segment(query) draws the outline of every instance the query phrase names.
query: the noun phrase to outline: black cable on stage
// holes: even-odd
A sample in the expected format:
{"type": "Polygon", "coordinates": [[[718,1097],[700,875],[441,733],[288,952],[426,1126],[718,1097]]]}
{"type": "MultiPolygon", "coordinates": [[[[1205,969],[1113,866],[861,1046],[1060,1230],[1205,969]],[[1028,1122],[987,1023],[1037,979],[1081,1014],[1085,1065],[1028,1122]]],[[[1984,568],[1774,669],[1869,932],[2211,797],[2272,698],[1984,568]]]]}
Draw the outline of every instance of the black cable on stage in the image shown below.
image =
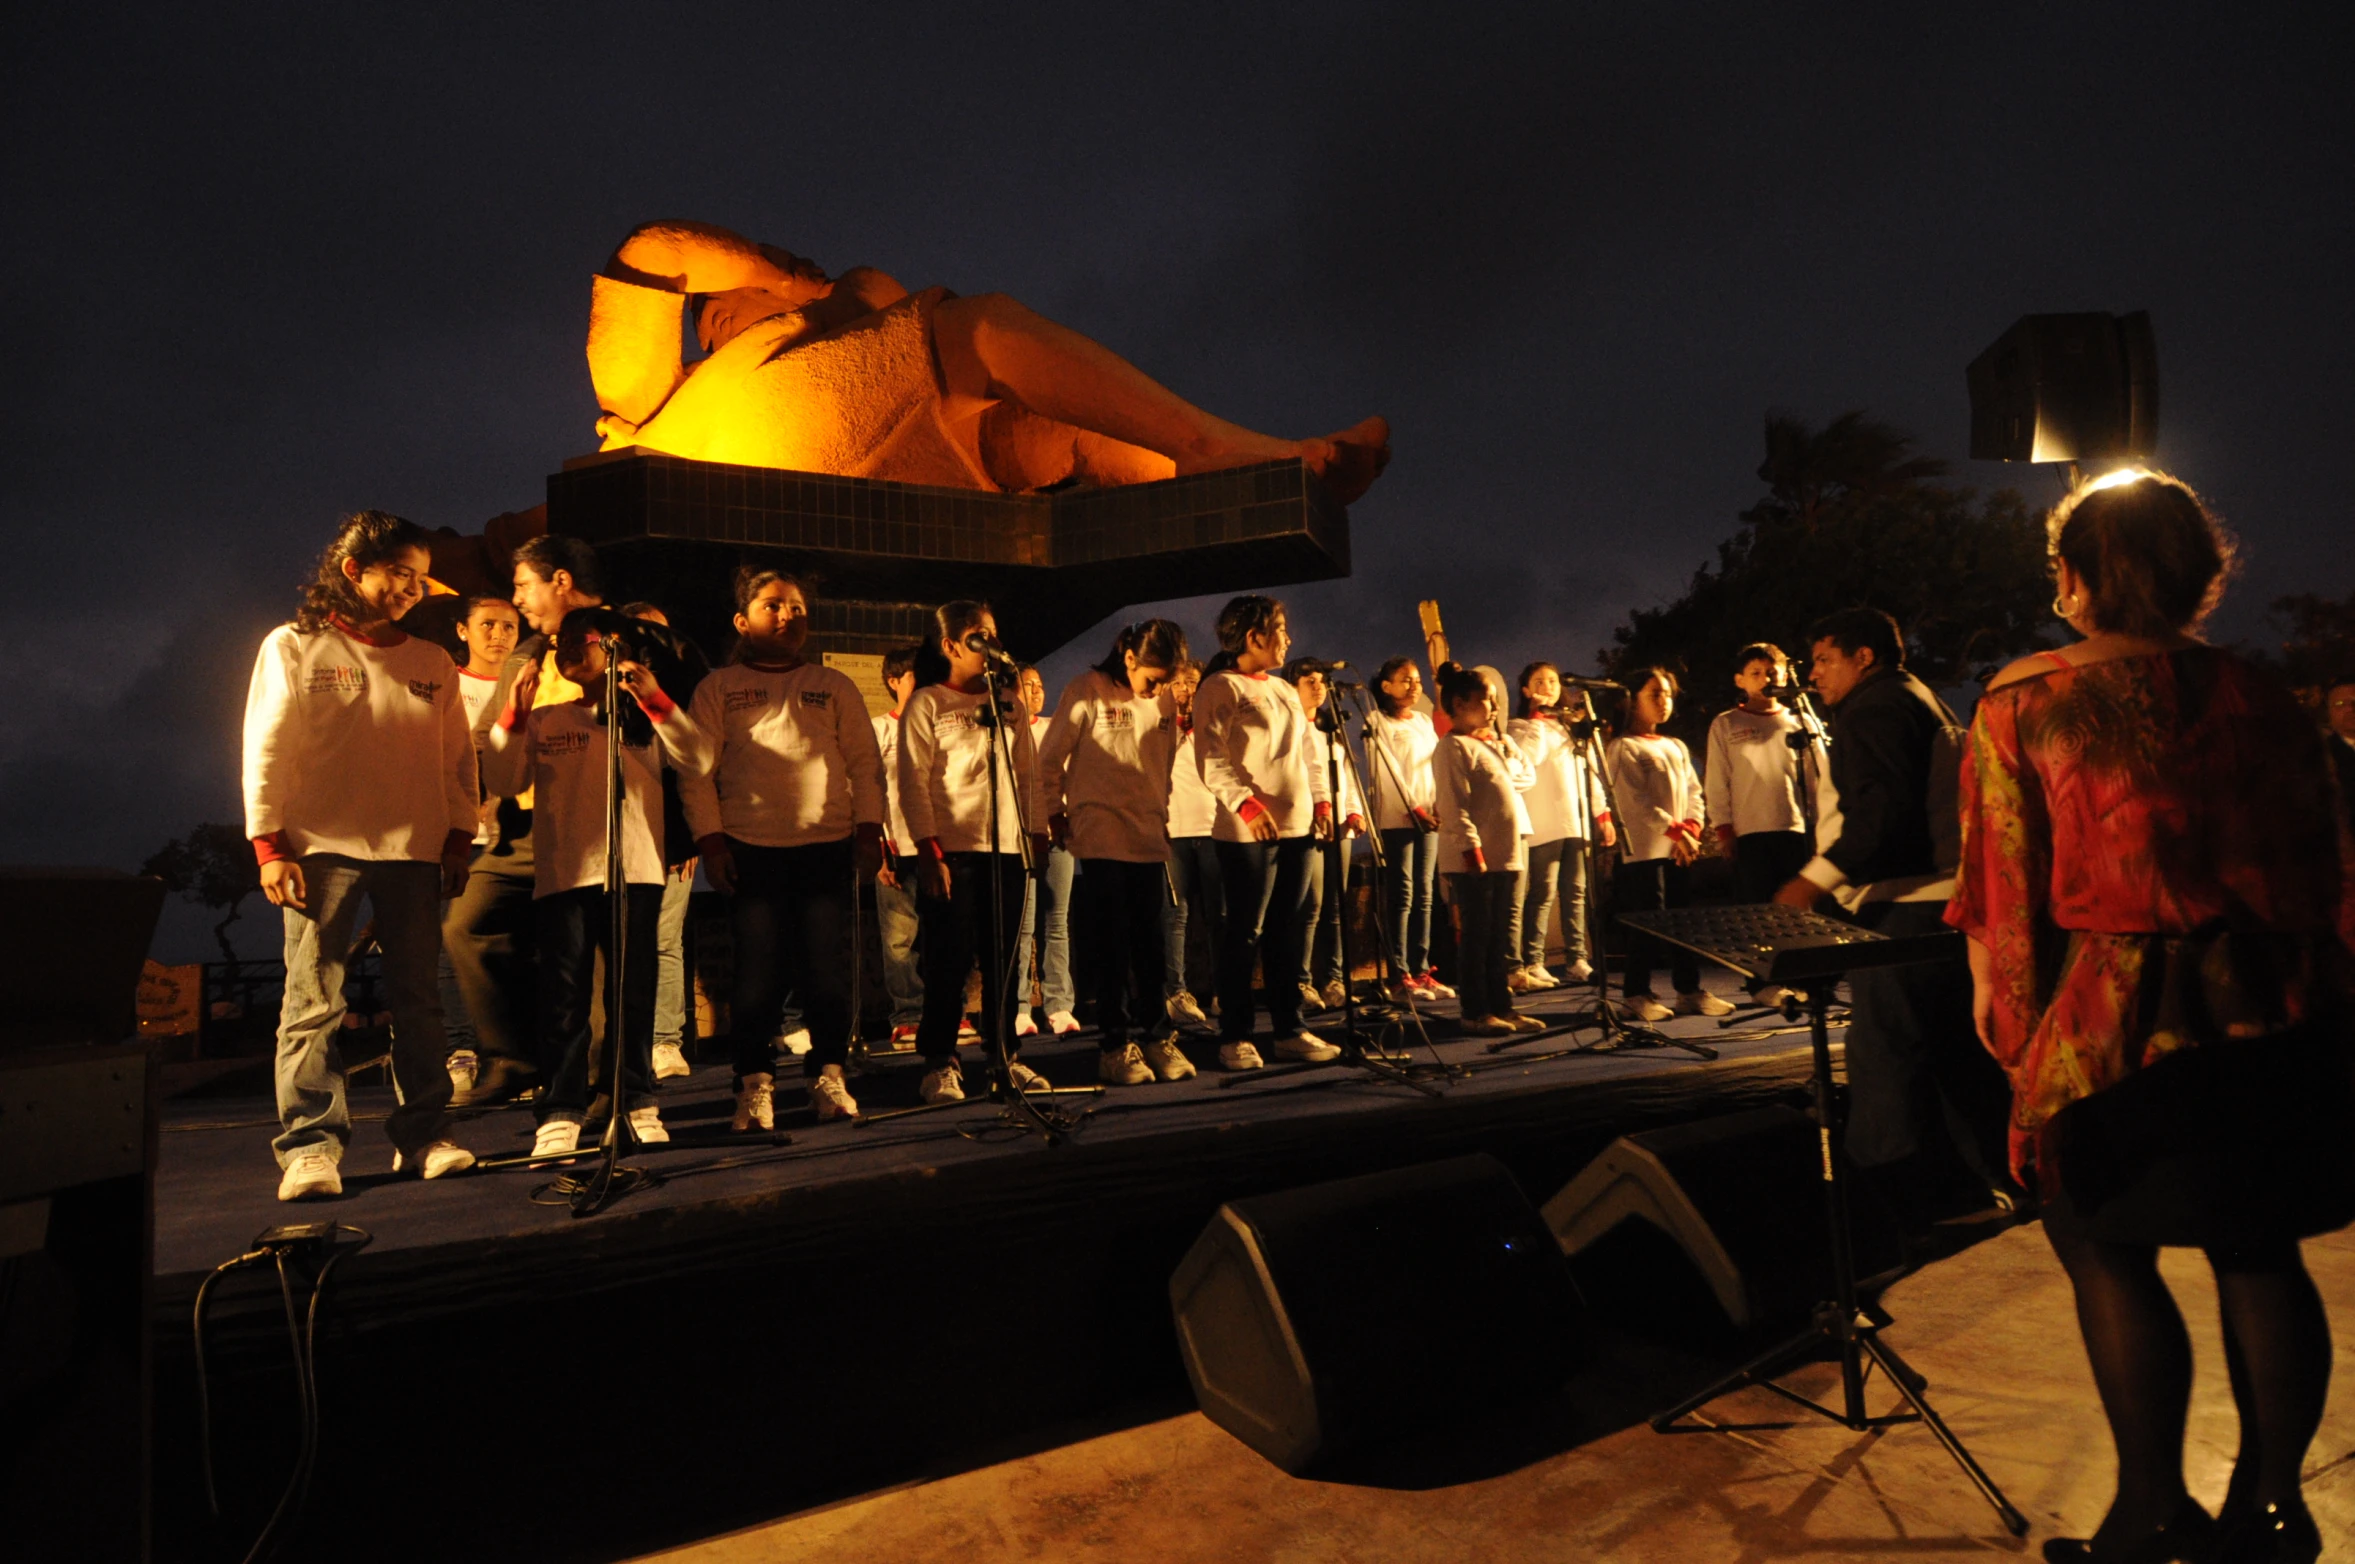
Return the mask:
{"type": "Polygon", "coordinates": [[[316,1468],[322,1418],[316,1380],[316,1331],[321,1301],[335,1266],[373,1241],[370,1232],[347,1223],[275,1228],[263,1233],[252,1249],[221,1264],[199,1285],[192,1317],[200,1411],[200,1460],[208,1507],[215,1519],[220,1516],[211,1447],[209,1384],[204,1329],[206,1303],[215,1284],[230,1272],[271,1260],[277,1274],[297,1384],[300,1429],[296,1465],[260,1534],[243,1557],[242,1564],[257,1564],[300,1515],[316,1468]],[[287,1257],[316,1251],[326,1250],[303,1315],[298,1320],[287,1257]],[[353,1233],[358,1242],[339,1249],[332,1244],[334,1233],[353,1233]]]}

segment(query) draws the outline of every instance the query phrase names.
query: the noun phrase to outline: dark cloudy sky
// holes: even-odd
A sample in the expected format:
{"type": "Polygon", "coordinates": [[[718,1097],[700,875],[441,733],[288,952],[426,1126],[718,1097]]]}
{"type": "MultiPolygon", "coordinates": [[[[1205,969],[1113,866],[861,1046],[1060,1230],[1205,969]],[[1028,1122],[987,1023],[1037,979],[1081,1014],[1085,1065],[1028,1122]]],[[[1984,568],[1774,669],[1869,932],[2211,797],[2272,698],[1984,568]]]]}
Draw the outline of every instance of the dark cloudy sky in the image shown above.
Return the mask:
{"type": "MultiPolygon", "coordinates": [[[[5,58],[7,435],[0,503],[13,565],[0,579],[11,697],[0,712],[0,860],[131,863],[195,820],[235,817],[236,726],[251,656],[338,511],[371,504],[461,530],[540,499],[544,474],[595,443],[582,347],[588,276],[632,223],[664,215],[716,220],[838,266],[872,262],[911,284],[1009,292],[1103,340],[1215,412],[1279,433],[1322,433],[1379,410],[1396,425],[1395,465],[1356,512],[1357,578],[1291,594],[1303,647],[1362,660],[1413,645],[1413,598],[1435,593],[1479,659],[1588,658],[1626,608],[1670,595],[1754,495],[1762,414],[1870,408],[1956,458],[1967,434],[1962,365],[2024,311],[2151,309],[2165,378],[2164,460],[2213,496],[2253,555],[2227,632],[2261,634],[2261,602],[2285,590],[2355,588],[2343,467],[2352,403],[2350,101],[2343,8],[2278,6],[1337,6],[551,7],[41,7],[18,17],[5,58]]],[[[1967,478],[2052,490],[2036,473],[1970,466],[1967,478]]]]}

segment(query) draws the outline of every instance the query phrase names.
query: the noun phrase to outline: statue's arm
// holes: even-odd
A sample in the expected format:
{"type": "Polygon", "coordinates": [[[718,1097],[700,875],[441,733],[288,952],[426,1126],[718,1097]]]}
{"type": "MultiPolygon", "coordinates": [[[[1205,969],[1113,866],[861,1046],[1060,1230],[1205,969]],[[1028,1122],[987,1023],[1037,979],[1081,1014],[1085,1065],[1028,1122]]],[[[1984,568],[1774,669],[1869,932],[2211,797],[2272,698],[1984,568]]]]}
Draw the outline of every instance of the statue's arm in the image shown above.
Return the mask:
{"type": "Polygon", "coordinates": [[[601,273],[616,280],[678,293],[714,293],[759,286],[784,293],[807,290],[809,278],[820,273],[814,264],[775,248],[762,246],[720,226],[682,220],[661,220],[638,226],[619,244],[601,273]]]}

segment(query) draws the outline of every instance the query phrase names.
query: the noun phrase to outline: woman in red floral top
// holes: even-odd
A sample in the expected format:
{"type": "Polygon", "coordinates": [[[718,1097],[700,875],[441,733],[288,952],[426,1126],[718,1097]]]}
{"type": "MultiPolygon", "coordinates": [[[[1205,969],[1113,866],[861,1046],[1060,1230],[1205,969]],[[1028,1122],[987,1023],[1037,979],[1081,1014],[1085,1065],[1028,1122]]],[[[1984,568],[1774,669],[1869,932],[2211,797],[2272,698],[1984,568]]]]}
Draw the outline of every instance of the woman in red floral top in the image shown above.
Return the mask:
{"type": "Polygon", "coordinates": [[[1963,780],[1964,861],[1947,920],[1969,934],[1979,1035],[2012,1080],[2011,1154],[2016,1173],[2043,1189],[2046,1230],[2075,1287],[2080,1324],[2119,1455],[2118,1496],[2095,1538],[2047,1543],[2051,1559],[2314,1559],[2320,1543],[2298,1493],[2299,1466],[2320,1418],[2331,1358],[2328,1324],[2296,1241],[2355,1219],[2347,1028],[2352,921],[2348,839],[2317,735],[2287,690],[2253,663],[2192,639],[2229,573],[2230,543],[2188,488],[2160,475],[2139,474],[2082,488],[2054,513],[2051,532],[2060,614],[2085,639],[2005,669],[1976,711],[1963,780]],[[2242,1439],[2223,1514],[2215,1522],[2185,1493],[2180,1460],[2192,1362],[2184,1324],[2155,1264],[2161,1245],[2202,1247],[2215,1270],[2242,1439]]]}

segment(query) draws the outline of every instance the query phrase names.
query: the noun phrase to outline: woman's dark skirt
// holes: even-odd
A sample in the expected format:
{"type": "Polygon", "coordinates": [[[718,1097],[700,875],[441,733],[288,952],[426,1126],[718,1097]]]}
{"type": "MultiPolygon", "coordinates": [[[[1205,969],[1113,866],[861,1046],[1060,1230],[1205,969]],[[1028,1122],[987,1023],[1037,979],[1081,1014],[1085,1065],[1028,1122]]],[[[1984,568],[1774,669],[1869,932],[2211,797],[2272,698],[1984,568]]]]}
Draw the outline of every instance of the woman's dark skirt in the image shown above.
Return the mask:
{"type": "Polygon", "coordinates": [[[2314,1025],[2264,1038],[2227,1040],[2178,1051],[2116,1086],[2071,1105],[2055,1118],[2050,1144],[2060,1168],[2060,1192],[2044,1203],[2043,1218],[2053,1232],[2105,1243],[2230,1249],[2274,1244],[2337,1230],[2355,1220],[2355,1084],[2348,1041],[2337,1029],[2314,1025]]]}

